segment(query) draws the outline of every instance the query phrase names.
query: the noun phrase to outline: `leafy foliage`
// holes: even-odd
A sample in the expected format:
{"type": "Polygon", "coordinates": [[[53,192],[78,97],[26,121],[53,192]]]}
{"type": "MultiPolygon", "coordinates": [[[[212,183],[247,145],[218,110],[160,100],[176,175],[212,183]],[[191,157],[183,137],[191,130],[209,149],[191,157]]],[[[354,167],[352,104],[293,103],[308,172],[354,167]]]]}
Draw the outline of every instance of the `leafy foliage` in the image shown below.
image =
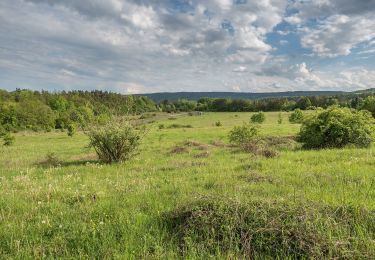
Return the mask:
{"type": "Polygon", "coordinates": [[[75,135],[76,130],[76,126],[72,123],[68,125],[67,129],[68,133],[67,131],[68,136],[73,137],[74,133],[75,135]]]}
{"type": "Polygon", "coordinates": [[[300,109],[296,109],[290,114],[289,119],[289,121],[292,123],[302,123],[303,119],[304,119],[304,115],[302,111],[300,109]]]}
{"type": "Polygon", "coordinates": [[[372,114],[374,118],[375,116],[375,96],[370,96],[366,98],[363,103],[362,108],[363,109],[370,111],[372,114]]]}
{"type": "Polygon", "coordinates": [[[15,141],[15,137],[13,136],[8,132],[9,133],[4,134],[3,138],[2,136],[3,140],[3,145],[8,146],[9,146],[13,145],[15,141]]]}
{"type": "Polygon", "coordinates": [[[263,112],[259,112],[254,114],[251,116],[251,122],[256,123],[263,123],[265,120],[265,114],[263,112]]]}
{"type": "Polygon", "coordinates": [[[103,126],[93,127],[85,133],[88,135],[90,142],[90,146],[94,148],[100,160],[106,163],[121,162],[128,160],[133,157],[136,153],[139,146],[144,133],[145,129],[138,130],[128,122],[111,122],[103,126]]]}
{"type": "Polygon", "coordinates": [[[0,126],[9,131],[29,130],[38,131],[48,131],[54,129],[68,129],[72,123],[77,127],[85,127],[92,123],[104,124],[110,120],[111,116],[116,115],[122,116],[130,114],[135,114],[157,110],[155,103],[148,98],[139,96],[136,97],[106,92],[98,91],[86,92],[88,91],[78,91],[55,93],[21,90],[19,89],[13,92],[8,92],[4,91],[0,92],[0,126]]]}
{"type": "MultiPolygon", "coordinates": [[[[357,109],[362,107],[371,93],[348,93],[336,94],[329,92],[322,93],[316,93],[316,96],[302,96],[307,93],[300,93],[300,96],[281,97],[269,96],[255,98],[255,97],[250,98],[246,93],[239,93],[241,94],[230,98],[221,98],[210,95],[207,93],[189,93],[188,97],[195,100],[174,99],[174,95],[179,95],[179,93],[159,93],[148,95],[159,102],[158,106],[161,111],[170,112],[186,112],[195,111],[228,112],[232,112],[283,111],[291,111],[296,109],[309,110],[319,108],[327,108],[333,105],[338,105],[342,107],[348,107],[357,109]],[[160,97],[169,98],[169,100],[160,101],[160,97]],[[208,95],[200,98],[195,95],[208,95]]],[[[372,111],[368,107],[362,108],[372,111]]]]}
{"type": "Polygon", "coordinates": [[[371,143],[373,139],[374,124],[374,120],[368,111],[359,111],[347,108],[340,108],[335,106],[323,111],[318,111],[303,121],[299,135],[298,140],[303,143],[305,147],[312,148],[324,148],[335,147],[339,148],[351,144],[360,147],[368,147],[371,143]]]}
{"type": "Polygon", "coordinates": [[[282,115],[280,112],[278,115],[278,124],[282,124],[283,120],[282,115]]]}
{"type": "Polygon", "coordinates": [[[238,145],[242,145],[248,143],[256,137],[258,133],[258,128],[255,126],[248,124],[244,124],[241,126],[235,126],[229,133],[229,141],[234,144],[238,145]]]}
{"type": "Polygon", "coordinates": [[[52,152],[48,152],[45,157],[44,160],[41,161],[37,164],[40,166],[48,168],[51,167],[57,167],[61,165],[61,161],[60,160],[56,154],[52,152]]]}

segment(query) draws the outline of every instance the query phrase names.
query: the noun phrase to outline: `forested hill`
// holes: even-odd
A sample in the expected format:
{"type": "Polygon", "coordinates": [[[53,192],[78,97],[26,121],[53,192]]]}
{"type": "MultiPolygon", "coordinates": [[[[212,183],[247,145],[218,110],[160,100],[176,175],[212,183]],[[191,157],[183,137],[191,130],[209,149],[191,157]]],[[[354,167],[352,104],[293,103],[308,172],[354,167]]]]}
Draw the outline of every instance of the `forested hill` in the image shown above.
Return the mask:
{"type": "Polygon", "coordinates": [[[217,98],[240,99],[251,99],[251,100],[268,98],[281,97],[286,97],[319,96],[330,96],[344,94],[347,92],[339,91],[292,91],[290,92],[280,92],[258,93],[254,93],[232,92],[177,92],[173,93],[169,92],[157,93],[143,94],[139,94],[139,96],[146,96],[148,97],[157,103],[164,100],[168,100],[172,101],[182,99],[194,100],[198,100],[201,98],[217,98]]]}

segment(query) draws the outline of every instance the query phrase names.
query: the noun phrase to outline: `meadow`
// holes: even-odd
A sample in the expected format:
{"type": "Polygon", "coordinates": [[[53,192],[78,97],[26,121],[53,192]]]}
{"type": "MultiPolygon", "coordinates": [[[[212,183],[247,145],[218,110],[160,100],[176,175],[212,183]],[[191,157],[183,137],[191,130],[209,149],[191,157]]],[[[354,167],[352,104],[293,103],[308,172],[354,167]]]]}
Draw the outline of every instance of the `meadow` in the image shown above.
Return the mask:
{"type": "Polygon", "coordinates": [[[77,258],[168,259],[185,258],[194,259],[221,258],[375,258],[375,147],[314,150],[304,150],[293,139],[301,126],[288,123],[288,113],[282,112],[283,123],[278,123],[278,112],[266,112],[266,121],[260,125],[260,135],[277,154],[269,157],[242,151],[228,144],[228,133],[233,126],[248,122],[252,113],[220,113],[208,112],[201,115],[175,114],[157,114],[146,118],[148,130],[138,155],[125,163],[108,165],[99,163],[92,149],[87,148],[88,139],[81,131],[72,137],[63,132],[36,133],[24,132],[16,134],[15,146],[0,147],[0,258],[32,259],[37,258],[77,258]],[[58,165],[52,166],[45,162],[47,153],[54,153],[59,160],[58,165]],[[220,120],[221,126],[214,125],[220,120]]]}

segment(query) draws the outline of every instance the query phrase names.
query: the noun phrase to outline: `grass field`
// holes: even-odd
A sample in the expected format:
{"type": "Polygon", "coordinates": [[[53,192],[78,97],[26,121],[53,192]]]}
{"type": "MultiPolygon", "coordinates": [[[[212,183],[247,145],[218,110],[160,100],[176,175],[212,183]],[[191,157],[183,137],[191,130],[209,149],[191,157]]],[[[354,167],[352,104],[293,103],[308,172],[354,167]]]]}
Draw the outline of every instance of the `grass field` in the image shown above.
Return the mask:
{"type": "MultiPolygon", "coordinates": [[[[303,150],[294,143],[274,147],[279,155],[272,158],[246,153],[228,145],[227,135],[232,127],[249,121],[251,113],[206,113],[200,116],[176,115],[156,115],[153,119],[138,156],[124,164],[102,165],[97,162],[93,150],[86,148],[88,141],[83,132],[71,137],[62,132],[42,133],[18,133],[14,147],[0,147],[0,258],[113,258],[137,259],[142,258],[237,258],[298,257],[335,258],[375,258],[375,147],[364,149],[351,148],[326,150],[303,150]],[[39,164],[49,152],[55,153],[61,161],[59,167],[44,167],[39,164]],[[167,128],[173,124],[191,125],[193,128],[167,128]],[[221,127],[214,126],[217,121],[222,123],[221,127]],[[164,124],[165,129],[159,129],[158,124],[164,124]]],[[[266,122],[260,126],[261,136],[266,137],[278,137],[281,141],[298,133],[299,125],[288,124],[287,114],[283,113],[283,124],[277,124],[278,113],[266,113],[266,122]]]]}

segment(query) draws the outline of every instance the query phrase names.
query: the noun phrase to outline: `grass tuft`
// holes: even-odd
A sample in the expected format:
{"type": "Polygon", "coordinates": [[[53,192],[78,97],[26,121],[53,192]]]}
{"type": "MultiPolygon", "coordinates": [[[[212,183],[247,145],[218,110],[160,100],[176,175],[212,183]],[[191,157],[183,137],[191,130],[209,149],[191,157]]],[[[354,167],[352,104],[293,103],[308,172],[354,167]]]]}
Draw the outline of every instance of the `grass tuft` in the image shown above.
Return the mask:
{"type": "Polygon", "coordinates": [[[62,162],[60,160],[56,154],[52,152],[47,153],[47,154],[44,159],[36,163],[38,166],[48,168],[52,167],[56,167],[60,166],[62,162]]]}
{"type": "Polygon", "coordinates": [[[187,253],[193,248],[198,256],[205,257],[222,255],[249,258],[315,258],[319,259],[326,258],[375,258],[375,250],[372,243],[362,240],[362,235],[366,233],[374,238],[375,232],[374,212],[348,206],[334,207],[305,203],[255,202],[241,202],[212,197],[198,200],[184,205],[164,215],[163,222],[171,237],[179,247],[181,256],[188,257],[187,253]]]}

